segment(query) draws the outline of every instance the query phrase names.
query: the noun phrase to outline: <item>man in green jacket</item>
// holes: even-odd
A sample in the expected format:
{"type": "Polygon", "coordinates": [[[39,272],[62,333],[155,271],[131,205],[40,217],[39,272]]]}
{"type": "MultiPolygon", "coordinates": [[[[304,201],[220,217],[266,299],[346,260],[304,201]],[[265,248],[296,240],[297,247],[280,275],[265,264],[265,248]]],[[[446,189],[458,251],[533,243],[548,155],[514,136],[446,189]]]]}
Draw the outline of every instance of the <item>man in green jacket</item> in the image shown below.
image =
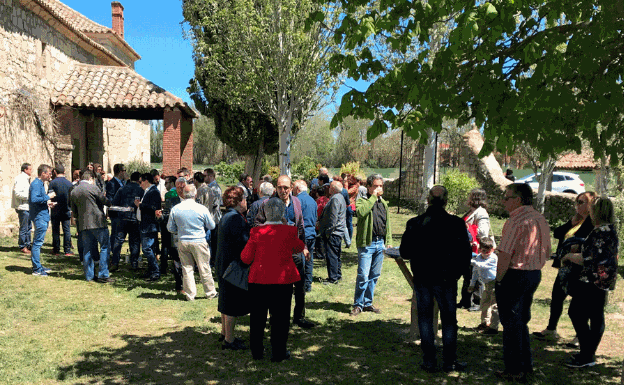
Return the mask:
{"type": "Polygon", "coordinates": [[[383,251],[391,243],[391,231],[389,217],[388,203],[381,198],[383,191],[383,177],[379,174],[372,174],[367,179],[367,196],[358,198],[356,202],[357,229],[356,242],[358,249],[358,267],[353,308],[350,315],[357,316],[363,311],[380,313],[379,309],[373,306],[374,290],[380,275],[384,256],[383,251]]]}

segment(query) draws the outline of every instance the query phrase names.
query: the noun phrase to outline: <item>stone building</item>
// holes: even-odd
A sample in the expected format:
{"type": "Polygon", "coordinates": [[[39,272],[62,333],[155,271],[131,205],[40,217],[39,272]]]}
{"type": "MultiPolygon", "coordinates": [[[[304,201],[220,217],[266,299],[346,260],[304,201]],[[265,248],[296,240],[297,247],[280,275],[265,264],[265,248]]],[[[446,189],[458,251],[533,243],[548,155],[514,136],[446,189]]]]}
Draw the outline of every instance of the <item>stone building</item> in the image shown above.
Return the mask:
{"type": "Polygon", "coordinates": [[[29,162],[36,168],[39,164],[63,164],[67,170],[81,168],[91,161],[103,164],[106,171],[111,172],[115,163],[137,160],[150,161],[150,128],[147,120],[164,119],[164,172],[171,173],[181,166],[192,168],[192,118],[197,115],[184,101],[147,80],[134,71],[134,63],[141,58],[124,39],[124,9],[120,2],[112,1],[112,29],[96,23],[57,0],[0,0],[0,135],[3,139],[0,143],[0,223],[11,221],[16,214],[10,207],[13,183],[22,163],[29,162]]]}

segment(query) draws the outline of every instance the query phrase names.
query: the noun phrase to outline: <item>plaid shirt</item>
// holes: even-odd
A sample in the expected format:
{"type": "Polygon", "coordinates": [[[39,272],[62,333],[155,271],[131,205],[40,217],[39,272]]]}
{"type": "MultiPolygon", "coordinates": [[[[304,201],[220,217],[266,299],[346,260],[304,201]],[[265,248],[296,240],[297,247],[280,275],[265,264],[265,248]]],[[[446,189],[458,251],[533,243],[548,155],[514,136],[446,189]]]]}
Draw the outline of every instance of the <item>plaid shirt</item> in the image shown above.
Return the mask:
{"type": "Polygon", "coordinates": [[[548,225],[544,216],[538,212],[531,206],[524,205],[510,213],[510,217],[505,224],[502,231],[502,239],[497,249],[511,255],[509,268],[519,270],[541,270],[549,257],[551,252],[550,230],[548,225]]]}

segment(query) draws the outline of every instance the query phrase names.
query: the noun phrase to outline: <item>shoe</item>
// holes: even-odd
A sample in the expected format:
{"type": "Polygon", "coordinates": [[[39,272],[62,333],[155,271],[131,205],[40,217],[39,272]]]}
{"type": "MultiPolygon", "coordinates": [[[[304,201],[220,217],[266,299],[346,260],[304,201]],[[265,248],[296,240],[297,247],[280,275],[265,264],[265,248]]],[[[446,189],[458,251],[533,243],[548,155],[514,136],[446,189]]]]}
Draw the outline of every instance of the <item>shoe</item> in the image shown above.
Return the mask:
{"type": "Polygon", "coordinates": [[[225,336],[222,334],[221,333],[218,339],[219,342],[223,342],[225,340],[225,336]]]}
{"type": "Polygon", "coordinates": [[[585,359],[578,356],[580,355],[575,355],[565,364],[567,367],[574,368],[579,368],[595,366],[596,364],[595,359],[585,359]]]}
{"type": "Polygon", "coordinates": [[[327,279],[321,282],[323,283],[321,284],[326,285],[334,285],[340,283],[340,279],[336,280],[333,280],[327,279]]]}
{"type": "Polygon", "coordinates": [[[552,340],[556,340],[560,339],[560,337],[556,331],[557,330],[553,330],[545,329],[544,330],[540,332],[536,332],[532,333],[535,337],[539,339],[552,340]]]}
{"type": "Polygon", "coordinates": [[[242,340],[235,338],[233,342],[230,343],[224,340],[222,346],[222,350],[227,350],[225,349],[234,350],[246,350],[248,347],[244,344],[242,340]]]}
{"type": "Polygon", "coordinates": [[[567,347],[572,348],[579,348],[580,346],[578,339],[578,337],[575,337],[572,341],[566,344],[567,347]]]}
{"type": "Polygon", "coordinates": [[[424,363],[420,366],[425,372],[429,373],[433,373],[437,372],[437,365],[434,363],[424,363]]]}
{"type": "Polygon", "coordinates": [[[53,272],[52,271],[52,269],[48,268],[42,266],[42,270],[46,272],[47,273],[53,272]]]}
{"type": "Polygon", "coordinates": [[[350,316],[357,316],[362,312],[362,308],[361,308],[358,306],[357,306],[353,308],[350,313],[350,316]]]}
{"type": "Polygon", "coordinates": [[[119,270],[119,266],[118,264],[114,264],[110,266],[109,269],[110,272],[115,272],[119,270]]]}
{"type": "Polygon", "coordinates": [[[368,306],[366,306],[362,308],[362,311],[365,312],[372,312],[377,314],[381,313],[381,310],[377,308],[376,308],[372,305],[368,306]]]}
{"type": "Polygon", "coordinates": [[[471,312],[477,312],[481,310],[479,305],[475,305],[473,306],[468,308],[468,311],[471,312]]]}
{"type": "Polygon", "coordinates": [[[304,329],[308,329],[312,328],[316,326],[316,324],[310,321],[305,319],[306,318],[301,318],[301,319],[293,321],[293,323],[304,329]]]}
{"type": "Polygon", "coordinates": [[[65,253],[64,256],[68,257],[72,257],[76,255],[72,252],[67,252],[69,253],[65,253]]]}
{"type": "Polygon", "coordinates": [[[274,363],[285,361],[283,360],[288,360],[291,358],[291,354],[290,351],[286,351],[284,355],[278,356],[274,356],[271,358],[271,362],[276,362],[274,363]]]}
{"type": "Polygon", "coordinates": [[[488,328],[481,333],[481,334],[486,335],[498,335],[499,333],[498,329],[488,328]]]}
{"type": "Polygon", "coordinates": [[[212,292],[214,293],[210,293],[205,296],[209,299],[213,299],[218,297],[218,292],[216,291],[212,292]]]}
{"type": "Polygon", "coordinates": [[[49,274],[42,269],[41,270],[33,271],[32,275],[35,276],[47,277],[48,275],[49,274]]]}
{"type": "Polygon", "coordinates": [[[54,251],[53,250],[52,255],[56,257],[60,256],[60,252],[58,251],[54,251]]]}
{"type": "Polygon", "coordinates": [[[25,254],[31,254],[31,250],[30,250],[26,247],[25,247],[20,250],[20,251],[25,254]]]}
{"type": "Polygon", "coordinates": [[[489,328],[487,324],[483,323],[482,323],[478,325],[475,330],[478,331],[484,331],[488,329],[489,328]]]}
{"type": "Polygon", "coordinates": [[[145,279],[150,282],[154,282],[160,280],[160,275],[157,275],[156,274],[149,276],[149,277],[145,279]]]}
{"type": "Polygon", "coordinates": [[[527,381],[527,374],[523,372],[518,373],[516,374],[510,373],[506,371],[496,371],[495,374],[496,377],[505,381],[514,382],[519,382],[526,383],[527,381]]]}
{"type": "Polygon", "coordinates": [[[183,290],[176,290],[176,293],[179,295],[186,295],[186,292],[183,290]]]}
{"type": "Polygon", "coordinates": [[[103,284],[114,283],[115,281],[115,279],[108,277],[104,278],[97,278],[97,282],[103,284]]]}
{"type": "Polygon", "coordinates": [[[447,372],[460,371],[465,371],[467,367],[467,363],[463,362],[455,361],[453,363],[449,364],[444,364],[443,367],[443,371],[449,373],[447,372]]]}

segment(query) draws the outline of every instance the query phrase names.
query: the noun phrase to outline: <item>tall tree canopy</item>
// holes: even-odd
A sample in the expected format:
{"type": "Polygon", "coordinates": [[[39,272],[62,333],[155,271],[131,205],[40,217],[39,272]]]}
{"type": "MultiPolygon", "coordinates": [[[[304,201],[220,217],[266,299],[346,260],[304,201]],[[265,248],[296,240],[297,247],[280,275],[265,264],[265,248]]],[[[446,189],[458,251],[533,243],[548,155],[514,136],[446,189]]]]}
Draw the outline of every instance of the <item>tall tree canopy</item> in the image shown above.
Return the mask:
{"type": "MultiPolygon", "coordinates": [[[[624,86],[622,81],[624,46],[624,7],[622,1],[600,0],[479,1],[449,0],[316,0],[327,6],[341,5],[345,12],[333,37],[354,52],[335,54],[329,63],[334,74],[346,71],[351,78],[373,81],[365,92],[352,90],[345,94],[333,122],[334,127],[348,116],[375,120],[368,132],[369,140],[393,127],[402,129],[413,138],[426,137],[427,128],[441,129],[444,117],[458,119],[460,125],[471,121],[483,127],[486,140],[482,153],[488,153],[496,147],[502,151],[512,151],[516,144],[523,142],[537,146],[545,156],[569,149],[581,151],[581,139],[588,140],[597,154],[609,154],[612,164],[620,159],[623,150],[622,111],[624,104],[624,86]],[[380,43],[399,56],[415,49],[418,54],[408,60],[387,61],[375,54],[380,43]],[[439,36],[440,24],[445,26],[441,44],[433,44],[439,36]]],[[[323,20],[323,13],[312,13],[309,20],[323,20]]]]}
{"type": "MultiPolygon", "coordinates": [[[[190,27],[189,31],[193,42],[196,67],[194,83],[190,90],[199,104],[208,105],[214,100],[225,101],[228,105],[241,111],[252,111],[271,118],[279,132],[280,169],[282,173],[290,174],[290,145],[292,132],[302,124],[310,111],[317,107],[327,90],[331,88],[335,78],[329,74],[327,59],[336,46],[328,31],[317,23],[307,24],[311,28],[306,29],[306,19],[310,12],[322,10],[320,6],[309,0],[183,0],[184,18],[190,27]]],[[[337,14],[322,13],[333,21],[337,14]]]]}

